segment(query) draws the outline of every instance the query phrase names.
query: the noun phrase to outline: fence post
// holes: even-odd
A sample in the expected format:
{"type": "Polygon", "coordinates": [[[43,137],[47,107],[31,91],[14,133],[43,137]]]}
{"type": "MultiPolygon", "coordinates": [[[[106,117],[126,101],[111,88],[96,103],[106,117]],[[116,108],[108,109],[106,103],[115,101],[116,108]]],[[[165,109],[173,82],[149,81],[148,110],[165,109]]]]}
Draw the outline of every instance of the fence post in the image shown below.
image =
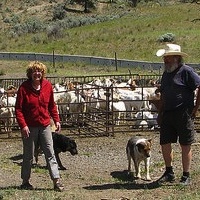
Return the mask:
{"type": "Polygon", "coordinates": [[[116,51],[115,53],[115,61],[116,71],[118,71],[117,58],[116,51]]]}
{"type": "MultiPolygon", "coordinates": [[[[111,113],[110,108],[110,96],[111,94],[109,90],[109,87],[104,88],[106,89],[106,92],[104,93],[106,97],[106,136],[110,136],[110,125],[112,122],[110,120],[110,111],[111,113]]],[[[112,134],[113,136],[113,133],[112,134]]]]}
{"type": "Polygon", "coordinates": [[[55,57],[54,48],[53,51],[53,68],[55,68],[55,57]]]}

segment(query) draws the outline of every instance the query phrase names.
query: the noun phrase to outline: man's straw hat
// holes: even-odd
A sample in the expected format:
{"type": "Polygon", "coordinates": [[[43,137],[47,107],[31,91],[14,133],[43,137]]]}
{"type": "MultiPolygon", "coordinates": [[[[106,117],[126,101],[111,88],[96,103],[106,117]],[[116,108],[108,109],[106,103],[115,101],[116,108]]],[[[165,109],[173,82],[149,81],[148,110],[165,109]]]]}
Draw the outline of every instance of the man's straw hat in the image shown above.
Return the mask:
{"type": "Polygon", "coordinates": [[[158,57],[164,56],[177,55],[184,56],[188,56],[186,53],[182,52],[181,51],[181,47],[179,45],[175,44],[166,44],[166,45],[165,49],[159,49],[156,54],[158,57]]]}

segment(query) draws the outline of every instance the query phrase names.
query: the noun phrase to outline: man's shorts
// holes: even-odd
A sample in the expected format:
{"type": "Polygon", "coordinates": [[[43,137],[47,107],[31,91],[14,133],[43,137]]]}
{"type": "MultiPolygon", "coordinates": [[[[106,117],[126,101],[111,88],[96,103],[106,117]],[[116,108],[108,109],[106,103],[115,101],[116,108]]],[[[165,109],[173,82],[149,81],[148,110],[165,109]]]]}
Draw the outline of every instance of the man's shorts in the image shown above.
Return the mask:
{"type": "Polygon", "coordinates": [[[180,144],[185,145],[189,145],[195,142],[195,138],[194,121],[191,117],[191,110],[187,109],[183,108],[185,109],[179,109],[172,111],[167,111],[163,113],[160,129],[160,144],[176,143],[178,140],[180,144]]]}

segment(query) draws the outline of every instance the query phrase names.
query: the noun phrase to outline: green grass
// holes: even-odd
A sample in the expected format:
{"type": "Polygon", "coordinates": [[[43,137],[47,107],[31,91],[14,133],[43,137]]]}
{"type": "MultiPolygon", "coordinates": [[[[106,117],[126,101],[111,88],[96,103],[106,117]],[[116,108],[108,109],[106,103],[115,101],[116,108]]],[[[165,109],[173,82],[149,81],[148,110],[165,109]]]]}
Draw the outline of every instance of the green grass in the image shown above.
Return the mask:
{"type": "MultiPolygon", "coordinates": [[[[177,3],[172,5],[168,4],[161,6],[154,3],[146,5],[140,4],[135,8],[125,7],[129,10],[129,14],[121,18],[97,24],[68,29],[64,30],[64,37],[56,40],[48,40],[45,33],[28,34],[15,38],[9,38],[7,34],[3,33],[0,36],[0,51],[9,52],[26,52],[49,53],[55,52],[57,54],[81,55],[96,56],[114,58],[116,53],[118,59],[143,60],[153,62],[161,62],[161,59],[155,56],[156,51],[164,46],[164,45],[158,42],[159,37],[167,33],[171,33],[175,35],[175,42],[181,45],[183,51],[189,54],[185,61],[187,63],[200,63],[200,58],[199,54],[200,48],[199,43],[200,45],[200,21],[192,21],[199,16],[200,7],[196,4],[182,3],[177,3]],[[39,42],[35,43],[34,40],[35,37],[39,38],[39,42]]],[[[58,76],[90,75],[109,74],[116,74],[129,73],[128,68],[119,68],[117,72],[115,67],[107,66],[90,66],[83,63],[56,63],[54,68],[52,63],[46,63],[49,75],[58,76]]],[[[14,71],[15,76],[25,76],[25,70],[28,62],[22,61],[0,61],[1,76],[6,75],[11,75],[14,71]]],[[[133,73],[141,73],[141,69],[137,68],[137,66],[133,66],[130,71],[133,73]]],[[[143,73],[158,73],[148,69],[143,73]]],[[[106,13],[113,5],[108,5],[106,13]]]]}
{"type": "MultiPolygon", "coordinates": [[[[55,63],[55,67],[54,68],[53,63],[49,63],[47,62],[45,63],[48,69],[47,74],[47,76],[86,76],[91,75],[89,76],[96,75],[114,75],[129,74],[129,70],[130,70],[132,74],[159,74],[159,72],[155,70],[150,69],[144,70],[141,73],[141,69],[137,66],[133,68],[123,67],[118,67],[116,71],[116,67],[110,66],[93,66],[87,65],[84,63],[55,63]]],[[[0,66],[1,70],[5,73],[1,74],[0,73],[0,78],[10,78],[25,77],[26,75],[25,71],[28,65],[29,61],[7,61],[3,60],[5,61],[0,61],[0,66]]]]}
{"type": "Polygon", "coordinates": [[[93,25],[84,26],[65,30],[65,37],[57,40],[47,40],[45,33],[29,34],[22,37],[9,39],[5,34],[1,34],[0,39],[1,42],[0,47],[0,51],[33,52],[44,52],[51,53],[54,49],[56,54],[87,55],[107,57],[114,57],[114,53],[117,52],[117,57],[121,59],[142,60],[154,62],[161,60],[155,56],[157,49],[164,46],[156,41],[162,35],[168,33],[173,33],[175,36],[176,42],[182,46],[183,51],[187,52],[190,56],[187,58],[187,62],[196,63],[200,63],[199,49],[200,21],[193,22],[199,15],[199,6],[195,4],[182,4],[178,3],[175,5],[170,5],[160,6],[156,4],[149,6],[140,5],[136,8],[130,8],[130,14],[121,18],[106,22],[93,25]],[[33,38],[37,36],[41,41],[38,43],[34,43],[33,38]]]}
{"type": "Polygon", "coordinates": [[[199,200],[200,198],[200,192],[196,191],[190,191],[190,193],[187,189],[186,190],[184,186],[178,186],[174,187],[175,192],[176,191],[183,191],[178,193],[180,194],[177,197],[176,193],[175,195],[171,194],[166,198],[163,200],[199,200]]]}

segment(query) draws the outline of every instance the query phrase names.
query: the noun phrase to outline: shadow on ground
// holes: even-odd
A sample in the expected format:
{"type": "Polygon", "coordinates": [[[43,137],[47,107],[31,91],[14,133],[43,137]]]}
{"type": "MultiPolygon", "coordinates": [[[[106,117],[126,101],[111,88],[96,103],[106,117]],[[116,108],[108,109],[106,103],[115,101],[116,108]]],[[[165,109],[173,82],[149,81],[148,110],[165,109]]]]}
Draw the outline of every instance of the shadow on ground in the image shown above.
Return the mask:
{"type": "MultiPolygon", "coordinates": [[[[18,154],[18,155],[10,157],[9,159],[13,161],[13,163],[18,164],[16,165],[22,166],[22,164],[23,154],[18,154]]],[[[43,166],[39,164],[33,163],[32,166],[32,168],[34,168],[47,169],[47,166],[43,166]]]]}
{"type": "Polygon", "coordinates": [[[157,181],[151,182],[146,182],[148,181],[134,179],[134,177],[133,176],[129,176],[126,170],[122,171],[117,171],[111,172],[111,176],[119,181],[116,183],[111,183],[98,185],[94,185],[83,187],[84,189],[91,190],[99,190],[116,189],[125,189],[129,190],[134,189],[154,189],[160,187],[160,185],[157,181]]]}

